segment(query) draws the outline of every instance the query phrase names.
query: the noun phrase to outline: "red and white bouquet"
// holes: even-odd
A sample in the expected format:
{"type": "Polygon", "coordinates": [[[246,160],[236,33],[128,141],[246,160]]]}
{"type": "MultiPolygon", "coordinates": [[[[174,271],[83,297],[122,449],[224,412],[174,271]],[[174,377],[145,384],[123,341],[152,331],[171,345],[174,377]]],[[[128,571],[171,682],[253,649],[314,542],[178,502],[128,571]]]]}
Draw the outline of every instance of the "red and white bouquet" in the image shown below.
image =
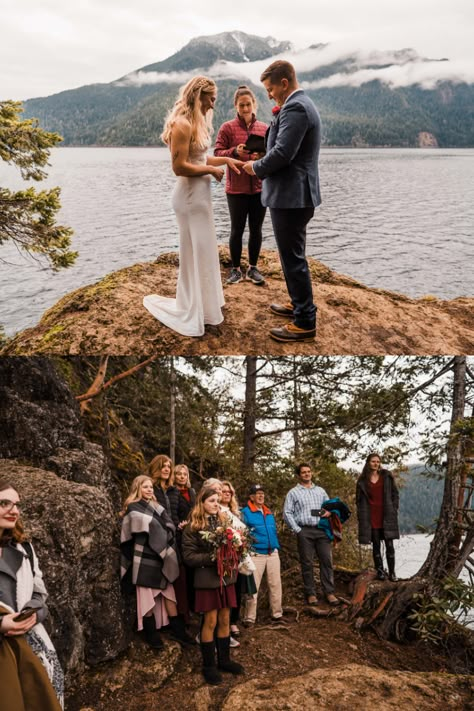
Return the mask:
{"type": "Polygon", "coordinates": [[[221,519],[215,528],[200,531],[200,534],[205,541],[209,543],[212,549],[211,557],[217,562],[217,569],[222,585],[225,576],[230,576],[237,569],[242,559],[248,555],[251,549],[249,538],[245,531],[234,527],[230,518],[221,519]]]}

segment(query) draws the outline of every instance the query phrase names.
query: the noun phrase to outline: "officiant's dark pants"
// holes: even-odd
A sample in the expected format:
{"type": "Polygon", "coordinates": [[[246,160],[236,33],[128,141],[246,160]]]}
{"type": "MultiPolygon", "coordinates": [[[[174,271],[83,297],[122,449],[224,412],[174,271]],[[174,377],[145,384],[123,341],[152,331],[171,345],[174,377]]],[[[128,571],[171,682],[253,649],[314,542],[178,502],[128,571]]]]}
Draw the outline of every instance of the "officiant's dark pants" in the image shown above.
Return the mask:
{"type": "Polygon", "coordinates": [[[313,301],[312,287],[309,269],[305,254],[306,246],[306,226],[314,214],[314,208],[294,208],[288,209],[270,208],[270,212],[276,241],[289,295],[294,309],[294,322],[296,326],[305,329],[311,329],[315,327],[316,319],[316,308],[313,301]]]}

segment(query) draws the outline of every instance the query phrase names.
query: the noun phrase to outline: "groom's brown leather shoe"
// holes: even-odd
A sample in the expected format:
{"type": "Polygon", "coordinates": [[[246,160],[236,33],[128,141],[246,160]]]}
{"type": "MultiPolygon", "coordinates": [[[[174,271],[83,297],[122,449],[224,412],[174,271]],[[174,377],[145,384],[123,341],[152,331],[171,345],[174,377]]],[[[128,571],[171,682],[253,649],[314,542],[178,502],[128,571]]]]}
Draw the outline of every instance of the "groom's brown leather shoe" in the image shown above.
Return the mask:
{"type": "Polygon", "coordinates": [[[302,329],[292,323],[280,328],[274,328],[270,329],[270,335],[274,340],[282,342],[298,342],[313,341],[316,335],[316,328],[310,329],[302,329]]]}
{"type": "Polygon", "coordinates": [[[289,317],[293,317],[294,313],[293,306],[290,302],[284,305],[274,303],[270,305],[270,310],[275,314],[280,316],[289,317]]]}

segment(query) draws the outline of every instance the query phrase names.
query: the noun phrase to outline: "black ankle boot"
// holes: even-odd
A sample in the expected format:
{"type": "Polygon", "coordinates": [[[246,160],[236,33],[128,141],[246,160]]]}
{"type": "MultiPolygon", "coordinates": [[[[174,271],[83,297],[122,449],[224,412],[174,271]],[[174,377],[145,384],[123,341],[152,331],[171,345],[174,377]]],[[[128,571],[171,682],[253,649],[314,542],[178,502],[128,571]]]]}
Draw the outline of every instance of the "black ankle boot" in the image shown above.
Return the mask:
{"type": "Polygon", "coordinates": [[[200,645],[203,662],[202,672],[206,682],[213,685],[217,685],[222,682],[222,677],[216,666],[215,653],[215,644],[213,640],[212,642],[200,642],[200,645]]]}
{"type": "Polygon", "coordinates": [[[217,648],[218,668],[236,675],[245,673],[243,666],[236,662],[230,660],[230,636],[222,638],[216,637],[217,648]]]}
{"type": "Polygon", "coordinates": [[[186,645],[194,645],[196,640],[192,637],[186,632],[184,618],[180,615],[177,616],[169,617],[169,623],[171,631],[171,635],[170,636],[181,644],[186,645]]]}
{"type": "Polygon", "coordinates": [[[153,616],[143,617],[143,629],[146,641],[151,647],[157,650],[162,650],[164,647],[164,645],[159,632],[156,628],[155,619],[153,616]]]}
{"type": "Polygon", "coordinates": [[[399,581],[395,574],[395,556],[388,556],[387,554],[387,561],[389,573],[388,577],[390,581],[395,582],[399,581]]]}
{"type": "Polygon", "coordinates": [[[378,580],[385,580],[386,577],[385,572],[383,566],[383,560],[381,555],[377,555],[375,552],[373,555],[374,564],[376,571],[378,580]]]}

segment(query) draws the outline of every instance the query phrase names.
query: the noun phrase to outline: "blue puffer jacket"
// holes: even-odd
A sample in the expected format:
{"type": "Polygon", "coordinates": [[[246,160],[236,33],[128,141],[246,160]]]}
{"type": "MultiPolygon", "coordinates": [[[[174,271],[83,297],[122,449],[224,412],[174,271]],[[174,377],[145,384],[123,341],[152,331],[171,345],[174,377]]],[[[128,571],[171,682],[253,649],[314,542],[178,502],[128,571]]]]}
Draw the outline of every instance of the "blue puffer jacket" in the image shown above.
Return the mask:
{"type": "Polygon", "coordinates": [[[264,554],[270,554],[276,549],[280,549],[277,533],[276,524],[274,516],[266,506],[263,506],[263,512],[256,507],[250,500],[246,506],[241,511],[243,522],[248,526],[250,533],[254,540],[252,546],[257,553],[264,554]]]}

